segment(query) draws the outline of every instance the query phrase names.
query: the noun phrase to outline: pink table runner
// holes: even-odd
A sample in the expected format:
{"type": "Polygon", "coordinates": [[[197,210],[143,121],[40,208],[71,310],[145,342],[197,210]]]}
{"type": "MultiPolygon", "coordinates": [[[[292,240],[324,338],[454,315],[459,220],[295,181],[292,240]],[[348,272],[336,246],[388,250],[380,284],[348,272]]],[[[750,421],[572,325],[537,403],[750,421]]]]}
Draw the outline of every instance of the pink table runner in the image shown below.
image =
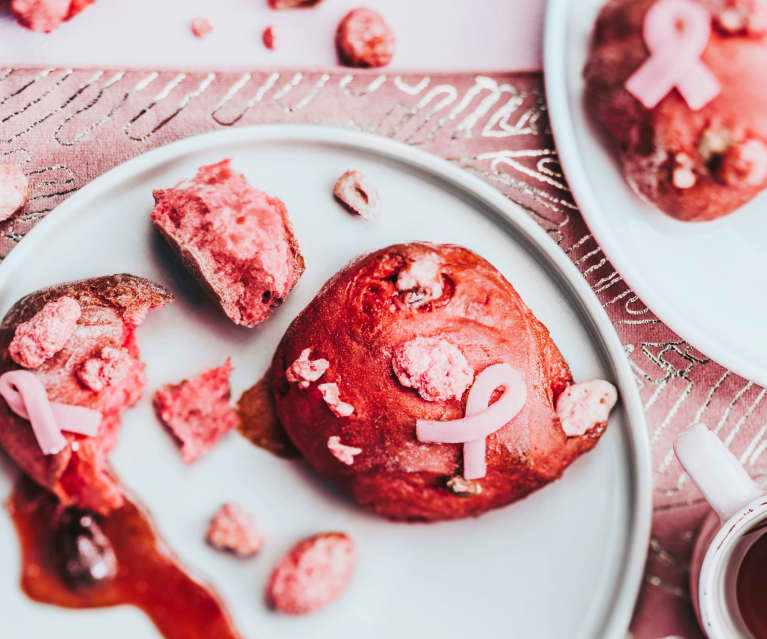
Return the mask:
{"type": "Polygon", "coordinates": [[[540,74],[405,74],[347,71],[160,72],[131,70],[0,69],[0,161],[19,163],[34,183],[32,198],[22,216],[0,225],[0,256],[6,256],[26,232],[67,196],[103,172],[144,151],[184,137],[225,127],[269,123],[305,123],[341,126],[384,135],[433,152],[478,175],[525,208],[571,258],[600,297],[626,349],[644,402],[652,445],[655,488],[653,534],[644,582],[632,627],[633,637],[653,639],[675,635],[693,639],[701,636],[694,619],[688,592],[688,565],[693,540],[707,508],[673,456],[672,442],[676,433],[696,420],[703,420],[718,433],[754,476],[767,472],[767,403],[762,402],[767,391],[708,360],[661,323],[628,288],[587,231],[564,181],[548,127],[540,74]]]}

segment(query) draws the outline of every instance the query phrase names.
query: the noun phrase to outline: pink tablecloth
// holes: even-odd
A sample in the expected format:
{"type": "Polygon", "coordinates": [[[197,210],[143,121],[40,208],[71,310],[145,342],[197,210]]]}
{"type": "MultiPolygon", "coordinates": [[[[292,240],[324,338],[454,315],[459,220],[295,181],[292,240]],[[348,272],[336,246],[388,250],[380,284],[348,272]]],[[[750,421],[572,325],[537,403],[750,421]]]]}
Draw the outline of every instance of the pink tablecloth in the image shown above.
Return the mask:
{"type": "Polygon", "coordinates": [[[75,190],[110,168],[149,149],[194,134],[226,127],[278,122],[328,124],[386,135],[440,155],[491,183],[512,200],[521,204],[575,263],[601,299],[626,349],[644,402],[653,450],[655,502],[653,533],[645,579],[632,628],[635,637],[653,639],[669,636],[700,637],[691,609],[687,584],[691,543],[707,509],[673,456],[671,441],[682,428],[700,418],[712,427],[755,476],[767,471],[767,404],[763,402],[766,390],[731,373],[692,348],[658,320],[627,287],[586,229],[562,176],[548,127],[540,74],[419,74],[276,71],[190,73],[118,70],[0,69],[0,160],[18,162],[34,181],[33,197],[23,215],[0,226],[0,255],[6,255],[32,226],[75,190]]]}

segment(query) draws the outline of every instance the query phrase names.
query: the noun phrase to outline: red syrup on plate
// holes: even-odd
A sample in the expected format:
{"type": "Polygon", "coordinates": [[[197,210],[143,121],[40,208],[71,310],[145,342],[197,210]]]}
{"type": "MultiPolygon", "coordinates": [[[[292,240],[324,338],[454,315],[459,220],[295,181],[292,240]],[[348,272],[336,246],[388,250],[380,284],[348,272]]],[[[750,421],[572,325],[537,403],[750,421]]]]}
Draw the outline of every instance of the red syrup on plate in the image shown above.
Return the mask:
{"type": "Polygon", "coordinates": [[[279,422],[274,405],[274,401],[266,378],[263,378],[244,392],[238,401],[237,409],[240,420],[239,432],[253,444],[268,451],[281,458],[290,459],[298,458],[300,455],[279,422]]]}
{"type": "Polygon", "coordinates": [[[21,588],[27,596],[36,601],[68,608],[97,608],[125,604],[137,606],[148,615],[165,639],[240,639],[222,603],[213,592],[188,576],[155,530],[149,516],[136,504],[126,499],[125,505],[104,517],[74,508],[64,509],[55,497],[29,479],[23,477],[17,483],[8,502],[8,508],[19,536],[22,558],[21,588]]]}
{"type": "Polygon", "coordinates": [[[767,639],[767,533],[765,533],[748,549],[738,569],[736,584],[736,595],[739,609],[745,623],[753,635],[759,639],[767,639]]]}

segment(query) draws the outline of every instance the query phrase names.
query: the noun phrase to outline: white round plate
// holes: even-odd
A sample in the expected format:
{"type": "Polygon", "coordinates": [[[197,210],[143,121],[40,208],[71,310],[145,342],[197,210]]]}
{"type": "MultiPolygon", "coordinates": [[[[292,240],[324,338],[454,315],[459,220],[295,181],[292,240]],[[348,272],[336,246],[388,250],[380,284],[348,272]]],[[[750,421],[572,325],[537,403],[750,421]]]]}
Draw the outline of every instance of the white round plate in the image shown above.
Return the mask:
{"type": "Polygon", "coordinates": [[[583,71],[595,18],[605,0],[548,0],[544,44],[544,63],[547,103],[559,157],[570,187],[590,230],[622,277],[662,321],[703,353],[739,374],[767,386],[767,342],[764,338],[764,319],[767,313],[767,249],[763,239],[767,231],[767,217],[763,212],[767,199],[764,194],[729,216],[707,223],[687,223],[674,220],[642,201],[629,187],[603,133],[588,114],[583,101],[583,71]]]}
{"type": "MultiPolygon", "coordinates": [[[[124,414],[124,426],[113,460],[117,473],[152,511],[159,529],[185,563],[213,584],[228,605],[243,636],[305,638],[455,637],[624,638],[643,570],[651,516],[649,450],[643,414],[632,374],[614,329],[580,273],[529,216],[493,188],[443,160],[397,142],[345,130],[295,126],[267,126],[224,131],[184,140],[142,155],[92,181],[41,222],[0,266],[0,315],[21,295],[52,283],[115,272],[130,272],[162,282],[178,293],[178,299],[164,310],[153,312],[137,334],[149,381],[143,400],[124,414]],[[561,479],[515,505],[470,520],[424,525],[391,523],[366,513],[316,479],[300,462],[280,460],[233,433],[193,466],[184,466],[173,441],[154,417],[149,399],[156,388],[232,358],[234,398],[262,376],[286,327],[329,277],[357,254],[398,242],[418,239],[463,244],[483,255],[505,273],[553,335],[579,380],[602,376],[618,385],[621,400],[598,447],[575,462],[561,479]],[[201,166],[229,156],[251,183],[286,201],[308,268],[288,300],[265,324],[251,330],[234,327],[187,279],[150,226],[153,188],[173,186],[201,166]],[[317,614],[295,619],[268,612],[261,596],[270,570],[283,552],[304,535],[327,530],[348,531],[359,545],[359,566],[346,596],[317,614]],[[259,557],[245,561],[211,550],[202,540],[208,519],[223,501],[239,501],[256,516],[268,542],[259,557]],[[378,185],[385,205],[381,218],[373,223],[348,215],[330,195],[337,176],[351,168],[362,170],[378,185]]],[[[17,636],[129,639],[153,635],[151,623],[135,608],[75,612],[29,602],[18,588],[19,554],[10,518],[0,516],[0,602],[3,630],[17,636]]],[[[0,471],[0,497],[10,490],[12,473],[0,471]]]]}

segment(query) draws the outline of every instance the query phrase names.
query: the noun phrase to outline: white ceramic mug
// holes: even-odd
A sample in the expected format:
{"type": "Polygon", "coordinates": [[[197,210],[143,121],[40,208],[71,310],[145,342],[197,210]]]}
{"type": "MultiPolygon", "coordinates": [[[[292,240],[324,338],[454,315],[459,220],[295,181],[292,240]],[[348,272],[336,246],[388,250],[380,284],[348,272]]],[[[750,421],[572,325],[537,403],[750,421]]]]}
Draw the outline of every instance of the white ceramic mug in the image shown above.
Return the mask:
{"type": "Polygon", "coordinates": [[[714,511],[705,522],[697,540],[691,563],[691,596],[700,624],[710,639],[759,639],[747,627],[740,612],[736,597],[736,582],[739,568],[746,553],[756,540],[767,533],[767,496],[751,478],[737,459],[704,424],[696,424],[678,437],[675,443],[675,451],[680,462],[711,506],[714,511]]]}

